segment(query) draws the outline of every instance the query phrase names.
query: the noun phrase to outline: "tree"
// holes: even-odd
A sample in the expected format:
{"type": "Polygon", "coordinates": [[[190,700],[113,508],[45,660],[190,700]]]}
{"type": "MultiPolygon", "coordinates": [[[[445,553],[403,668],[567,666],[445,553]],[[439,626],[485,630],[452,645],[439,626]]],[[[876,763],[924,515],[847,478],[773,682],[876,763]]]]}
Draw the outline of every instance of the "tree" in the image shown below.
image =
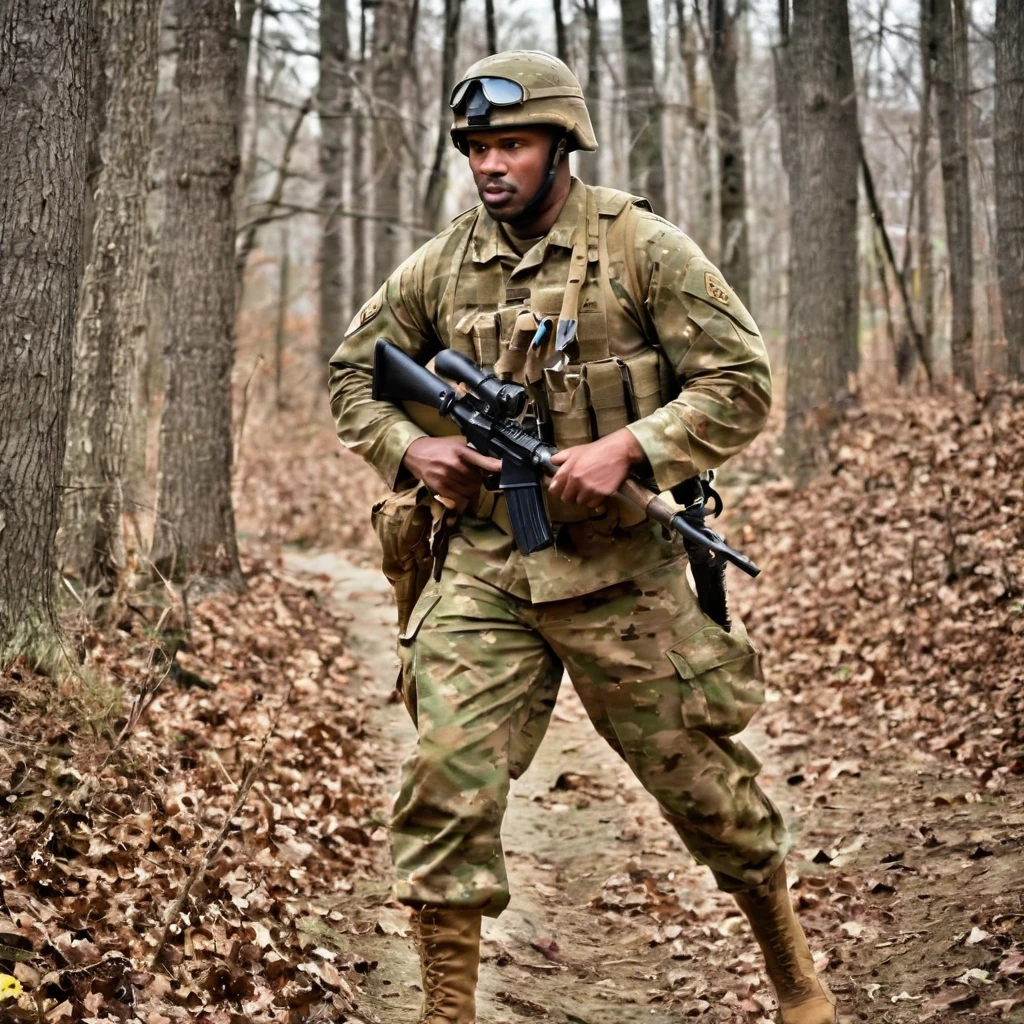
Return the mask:
{"type": "MultiPolygon", "coordinates": [[[[587,106],[600,145],[601,142],[601,81],[600,68],[601,46],[601,28],[599,8],[599,0],[581,0],[587,29],[587,76],[584,92],[587,106]]],[[[584,180],[592,184],[600,184],[600,160],[597,152],[579,154],[581,174],[584,180]]]]}
{"type": "Polygon", "coordinates": [[[995,64],[996,86],[994,125],[995,181],[997,220],[997,255],[1004,327],[1007,344],[1007,372],[1013,379],[1024,380],[1024,6],[1017,0],[997,0],[995,28],[995,64]]]}
{"type": "Polygon", "coordinates": [[[727,0],[710,0],[710,65],[712,82],[715,94],[720,186],[720,224],[719,265],[726,278],[744,303],[749,302],[750,278],[749,238],[747,222],[746,174],[737,78],[738,56],[737,22],[745,14],[746,0],[738,0],[731,12],[727,0]]]}
{"type": "Polygon", "coordinates": [[[446,181],[445,170],[446,157],[450,146],[449,128],[452,120],[449,99],[454,86],[455,66],[457,59],[462,0],[444,0],[444,31],[442,49],[442,61],[440,111],[434,155],[424,198],[423,222],[426,227],[435,230],[439,227],[441,209],[446,181]]]}
{"type": "Polygon", "coordinates": [[[374,7],[372,58],[372,121],[375,224],[374,229],[373,264],[374,287],[379,285],[392,273],[399,261],[399,245],[398,224],[401,218],[401,175],[404,132],[401,107],[404,54],[401,13],[405,8],[404,0],[377,0],[374,7]]]}
{"type": "Polygon", "coordinates": [[[236,24],[233,0],[192,0],[181,5],[175,80],[181,115],[168,148],[167,202],[166,221],[175,228],[165,233],[164,267],[168,277],[168,305],[164,336],[167,379],[161,423],[156,531],[151,558],[161,573],[180,579],[194,574],[239,583],[241,578],[231,499],[231,391],[235,306],[235,217],[232,195],[238,169],[236,24]]]}
{"type": "Polygon", "coordinates": [[[790,208],[790,262],[786,349],[787,373],[785,447],[793,463],[804,466],[816,456],[824,433],[835,423],[836,407],[850,396],[850,381],[858,366],[857,335],[858,312],[857,223],[858,130],[847,0],[793,0],[780,3],[780,42],[775,57],[783,156],[788,177],[790,208]]]}
{"type": "Polygon", "coordinates": [[[0,234],[0,536],[0,664],[23,652],[44,655],[56,631],[54,611],[55,539],[58,524],[59,488],[64,457],[81,260],[87,113],[86,71],[89,0],[12,0],[0,8],[0,234]]]}
{"type": "MultiPolygon", "coordinates": [[[[933,336],[934,332],[934,280],[931,229],[931,199],[929,189],[929,180],[931,167],[930,146],[932,131],[932,73],[930,51],[931,32],[930,21],[931,0],[921,0],[920,7],[919,47],[922,84],[916,156],[914,172],[915,180],[914,190],[917,196],[918,296],[921,341],[930,365],[934,368],[933,336]]],[[[904,384],[909,379],[914,367],[914,349],[906,345],[897,366],[899,381],[904,384]]]]}
{"type": "Polygon", "coordinates": [[[321,201],[320,298],[319,330],[321,362],[325,365],[339,344],[346,326],[344,302],[344,251],[343,222],[340,212],[342,206],[345,162],[345,134],[348,127],[347,116],[351,108],[351,90],[347,81],[349,50],[347,0],[320,0],[320,77],[317,97],[320,122],[319,164],[323,182],[321,201]]]}
{"type": "Polygon", "coordinates": [[[646,196],[657,213],[665,214],[665,180],[662,156],[662,103],[655,86],[650,17],[648,0],[621,0],[621,33],[624,56],[627,114],[629,129],[629,188],[646,196]]]}
{"type": "Polygon", "coordinates": [[[686,87],[685,115],[690,138],[690,196],[697,198],[697,211],[688,218],[686,230],[703,249],[710,251],[713,217],[712,213],[713,191],[710,174],[709,104],[706,85],[698,74],[698,25],[699,10],[695,10],[693,21],[686,20],[685,0],[675,0],[678,46],[686,87]]]}
{"type": "Polygon", "coordinates": [[[932,0],[929,47],[933,64],[933,78],[936,95],[936,118],[939,139],[952,305],[951,353],[953,374],[968,389],[973,390],[975,386],[973,339],[973,252],[969,162],[969,142],[967,104],[969,81],[967,62],[967,29],[963,0],[932,0]]]}
{"type": "Polygon", "coordinates": [[[98,10],[101,74],[107,89],[90,247],[79,302],[66,460],[60,560],[63,570],[108,596],[115,589],[126,562],[121,523],[128,434],[134,419],[137,356],[145,335],[146,245],[146,204],[156,82],[160,0],[106,0],[98,10]]]}
{"type": "Polygon", "coordinates": [[[562,0],[552,0],[556,43],[556,55],[567,64],[571,63],[568,38],[562,3],[562,0]]]}
{"type": "Polygon", "coordinates": [[[494,0],[485,0],[485,19],[487,46],[488,54],[493,54],[498,52],[498,46],[496,20],[495,15],[494,0]]]}

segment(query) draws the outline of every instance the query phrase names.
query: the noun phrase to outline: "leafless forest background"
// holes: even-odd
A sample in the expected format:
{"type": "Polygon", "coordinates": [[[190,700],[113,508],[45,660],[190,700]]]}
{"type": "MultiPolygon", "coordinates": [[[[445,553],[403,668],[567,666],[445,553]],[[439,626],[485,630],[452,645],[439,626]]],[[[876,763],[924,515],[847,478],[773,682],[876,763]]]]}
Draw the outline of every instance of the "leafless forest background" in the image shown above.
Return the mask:
{"type": "MultiPolygon", "coordinates": [[[[1024,755],[1024,7],[1021,0],[146,0],[8,0],[0,9],[0,797],[0,1020],[383,1021],[390,946],[374,961],[369,946],[402,938],[400,912],[383,898],[369,926],[348,906],[385,875],[387,787],[398,756],[367,708],[383,701],[387,629],[360,650],[357,587],[339,607],[337,581],[372,579],[378,553],[367,522],[380,481],[332,438],[325,367],[353,314],[406,255],[477,199],[464,160],[449,143],[447,93],[467,65],[496,49],[539,48],[561,55],[583,83],[601,149],[572,159],[580,178],[642,194],[703,247],[751,309],[771,352],[778,394],[769,430],[722,475],[732,512],[725,528],[766,570],[733,598],[765,650],[778,703],[764,715],[768,774],[787,784],[805,823],[800,898],[833,985],[860,1020],[1007,1019],[1024,1007],[1024,872],[1019,865],[1024,755]],[[876,819],[915,793],[900,822],[876,819]],[[905,959],[897,970],[886,945],[897,931],[905,959]]],[[[628,861],[587,904],[597,922],[577,934],[624,934],[668,957],[645,997],[665,1019],[762,1020],[771,1008],[721,905],[689,903],[672,875],[628,861]],[[676,942],[707,955],[700,978],[679,967],[676,942]]],[[[556,797],[580,811],[624,797],[558,776],[556,797]]],[[[604,1024],[509,997],[500,1012],[604,1024]]],[[[569,951],[559,967],[594,982],[569,951]]]]}

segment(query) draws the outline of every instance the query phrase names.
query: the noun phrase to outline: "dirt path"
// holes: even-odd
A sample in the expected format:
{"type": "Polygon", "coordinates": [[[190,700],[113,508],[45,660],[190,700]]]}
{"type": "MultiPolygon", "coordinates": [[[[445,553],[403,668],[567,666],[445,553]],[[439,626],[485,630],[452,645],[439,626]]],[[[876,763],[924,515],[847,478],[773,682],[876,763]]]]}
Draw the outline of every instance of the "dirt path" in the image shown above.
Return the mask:
{"type": "MultiPolygon", "coordinates": [[[[795,831],[801,914],[843,1009],[842,1021],[1024,1020],[1024,801],[1018,779],[995,793],[984,792],[927,756],[901,751],[836,761],[826,738],[794,736],[780,700],[758,719],[763,730],[743,737],[766,764],[763,779],[795,831]]],[[[751,940],[730,899],[716,892],[706,871],[693,863],[626,768],[597,736],[567,682],[537,760],[514,788],[503,831],[513,898],[501,919],[485,921],[479,1001],[480,1024],[510,1024],[532,1019],[583,1024],[665,1023],[688,1019],[755,1022],[771,1018],[772,1001],[751,940]]],[[[389,806],[401,762],[415,738],[403,706],[386,702],[395,674],[393,611],[386,582],[376,569],[357,568],[336,553],[286,557],[291,572],[325,575],[333,581],[333,598],[349,620],[350,645],[374,670],[369,728],[386,780],[382,804],[389,806]]],[[[347,955],[366,960],[359,1016],[349,1019],[377,1024],[413,1024],[419,1002],[418,969],[404,912],[390,900],[386,844],[382,843],[377,876],[356,881],[327,940],[347,955]]]]}

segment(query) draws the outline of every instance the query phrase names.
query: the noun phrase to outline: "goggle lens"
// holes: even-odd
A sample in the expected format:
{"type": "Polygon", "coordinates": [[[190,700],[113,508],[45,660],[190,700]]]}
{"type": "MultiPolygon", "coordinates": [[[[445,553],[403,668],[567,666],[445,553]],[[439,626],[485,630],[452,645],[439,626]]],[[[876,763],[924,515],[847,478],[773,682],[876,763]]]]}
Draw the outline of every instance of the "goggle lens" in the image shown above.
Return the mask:
{"type": "Polygon", "coordinates": [[[525,97],[525,91],[519,83],[505,78],[484,77],[465,80],[457,85],[453,89],[450,100],[450,107],[455,111],[463,104],[472,85],[479,84],[484,96],[491,105],[500,107],[515,105],[523,102],[525,97]]]}

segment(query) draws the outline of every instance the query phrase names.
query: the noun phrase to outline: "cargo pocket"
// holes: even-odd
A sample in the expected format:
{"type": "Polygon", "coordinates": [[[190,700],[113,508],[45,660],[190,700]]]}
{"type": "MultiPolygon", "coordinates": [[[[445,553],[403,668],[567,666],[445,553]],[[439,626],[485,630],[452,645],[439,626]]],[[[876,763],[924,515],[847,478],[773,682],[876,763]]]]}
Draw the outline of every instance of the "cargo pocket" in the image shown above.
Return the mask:
{"type": "Polygon", "coordinates": [[[400,631],[405,631],[410,616],[424,587],[431,576],[433,562],[430,547],[430,533],[433,519],[426,488],[416,487],[390,496],[374,505],[371,514],[371,521],[382,550],[382,570],[394,589],[400,631]]]}
{"type": "Polygon", "coordinates": [[[396,687],[414,724],[417,724],[417,695],[415,673],[416,659],[415,640],[424,623],[441,599],[440,586],[436,581],[431,581],[424,589],[398,639],[398,653],[400,666],[396,687]]]}
{"type": "Polygon", "coordinates": [[[712,736],[733,736],[744,729],[764,700],[764,682],[760,654],[739,627],[729,634],[716,625],[709,625],[676,644],[665,653],[680,678],[682,719],[686,728],[700,731],[712,736]]]}

